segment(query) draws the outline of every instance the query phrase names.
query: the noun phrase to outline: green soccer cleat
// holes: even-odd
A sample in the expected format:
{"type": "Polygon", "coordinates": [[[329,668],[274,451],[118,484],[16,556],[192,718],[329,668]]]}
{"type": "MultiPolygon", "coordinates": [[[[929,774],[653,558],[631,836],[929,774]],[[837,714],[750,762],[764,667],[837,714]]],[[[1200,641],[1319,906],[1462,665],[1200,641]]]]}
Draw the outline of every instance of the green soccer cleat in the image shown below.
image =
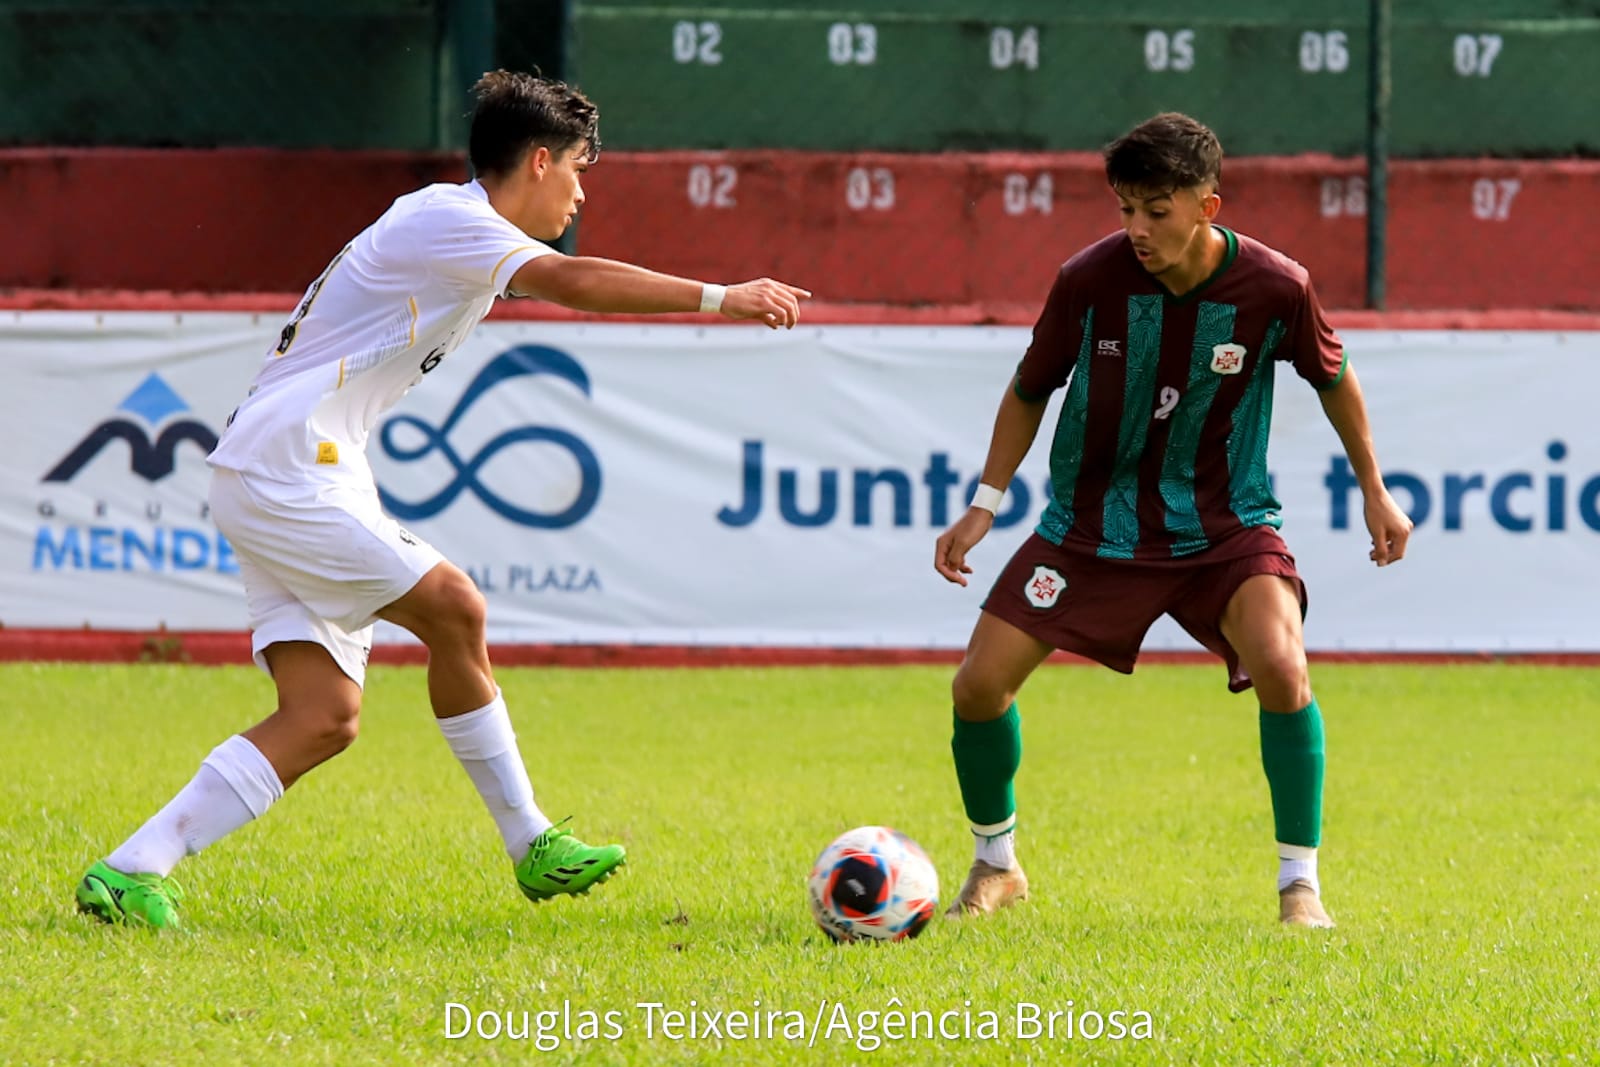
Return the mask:
{"type": "Polygon", "coordinates": [[[557,823],[534,839],[526,857],[514,867],[517,881],[523,896],[536,903],[561,895],[584,895],[596,884],[607,880],[616,869],[626,863],[626,850],[620,845],[593,846],[583,843],[557,823]]]}
{"type": "Polygon", "coordinates": [[[184,895],[181,887],[172,879],[153,874],[127,874],[116,871],[100,860],[90,868],[76,888],[77,910],[92,915],[104,922],[156,928],[176,929],[181,925],[177,905],[184,895]]]}

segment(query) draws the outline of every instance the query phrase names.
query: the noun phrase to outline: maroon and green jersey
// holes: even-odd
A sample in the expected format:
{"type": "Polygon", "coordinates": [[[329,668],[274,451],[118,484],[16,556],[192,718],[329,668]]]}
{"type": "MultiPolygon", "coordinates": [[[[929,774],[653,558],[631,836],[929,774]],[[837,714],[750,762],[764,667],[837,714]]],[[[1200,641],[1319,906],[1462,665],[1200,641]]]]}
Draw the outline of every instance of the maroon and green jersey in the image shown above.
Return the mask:
{"type": "Polygon", "coordinates": [[[1181,557],[1225,545],[1234,534],[1251,526],[1281,526],[1280,506],[1270,487],[1266,458],[1276,361],[1291,361],[1299,375],[1321,390],[1337,384],[1345,368],[1342,343],[1327,322],[1304,267],[1260,242],[1218,226],[1228,244],[1225,259],[1212,277],[1181,297],[1174,297],[1141,266],[1126,236],[1119,232],[1086,248],[1062,266],[1017,373],[1013,389],[1025,400],[1040,400],[1062,386],[1068,387],[1051,449],[1051,498],[1038,526],[1040,536],[1063,547],[1088,549],[1105,558],[1150,559],[1181,557]]]}

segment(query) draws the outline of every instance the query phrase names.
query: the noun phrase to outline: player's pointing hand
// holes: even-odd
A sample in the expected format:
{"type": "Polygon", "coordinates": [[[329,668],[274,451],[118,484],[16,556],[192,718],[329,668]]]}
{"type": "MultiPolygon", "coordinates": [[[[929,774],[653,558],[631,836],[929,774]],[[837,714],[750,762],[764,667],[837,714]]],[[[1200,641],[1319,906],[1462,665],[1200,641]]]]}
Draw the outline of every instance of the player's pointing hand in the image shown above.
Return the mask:
{"type": "Polygon", "coordinates": [[[723,315],[737,319],[757,319],[774,329],[781,327],[791,328],[798,323],[800,301],[812,297],[810,291],[768,278],[762,278],[728,287],[720,309],[723,315]]]}

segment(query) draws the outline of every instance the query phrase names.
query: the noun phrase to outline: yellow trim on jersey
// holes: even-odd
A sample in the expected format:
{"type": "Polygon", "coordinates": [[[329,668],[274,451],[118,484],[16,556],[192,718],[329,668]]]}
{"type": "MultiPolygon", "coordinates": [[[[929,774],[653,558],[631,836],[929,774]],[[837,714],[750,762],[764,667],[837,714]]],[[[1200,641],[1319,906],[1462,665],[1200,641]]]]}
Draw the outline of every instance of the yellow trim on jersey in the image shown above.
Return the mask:
{"type": "Polygon", "coordinates": [[[416,341],[416,327],[419,316],[419,309],[416,301],[414,297],[408,297],[408,305],[411,317],[411,321],[409,335],[408,347],[414,346],[416,341]]]}
{"type": "Polygon", "coordinates": [[[497,294],[503,291],[503,287],[496,286],[495,280],[501,267],[513,256],[525,250],[539,248],[537,244],[527,244],[513,249],[505,254],[497,263],[491,272],[491,288],[494,288],[497,294]]]}
{"type": "Polygon", "coordinates": [[[338,380],[336,384],[336,389],[342,388],[345,380],[345,358],[341,358],[338,365],[338,380]]]}

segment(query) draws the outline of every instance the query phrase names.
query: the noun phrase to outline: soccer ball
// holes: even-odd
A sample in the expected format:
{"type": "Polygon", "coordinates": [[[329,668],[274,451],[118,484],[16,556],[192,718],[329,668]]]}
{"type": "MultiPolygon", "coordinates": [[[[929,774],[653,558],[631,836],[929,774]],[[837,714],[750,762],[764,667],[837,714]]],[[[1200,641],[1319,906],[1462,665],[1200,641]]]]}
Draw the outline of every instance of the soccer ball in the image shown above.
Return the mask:
{"type": "Polygon", "coordinates": [[[863,826],[845,832],[828,845],[815,861],[808,879],[808,895],[812,914],[820,929],[836,942],[901,940],[917,936],[938,910],[938,878],[930,858],[916,842],[897,830],[880,826],[863,826]]]}

